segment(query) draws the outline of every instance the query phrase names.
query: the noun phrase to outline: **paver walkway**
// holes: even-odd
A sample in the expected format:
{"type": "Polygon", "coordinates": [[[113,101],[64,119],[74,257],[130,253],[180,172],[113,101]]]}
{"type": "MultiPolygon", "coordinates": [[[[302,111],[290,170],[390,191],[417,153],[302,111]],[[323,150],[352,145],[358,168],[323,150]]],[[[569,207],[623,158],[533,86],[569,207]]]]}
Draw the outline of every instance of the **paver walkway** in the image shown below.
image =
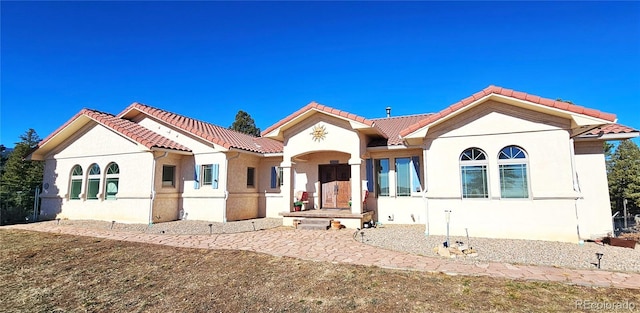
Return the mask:
{"type": "Polygon", "coordinates": [[[2,228],[48,232],[82,236],[89,236],[115,240],[157,244],[179,247],[210,249],[229,249],[253,251],[278,256],[284,256],[316,261],[356,264],[394,269],[413,270],[444,273],[453,275],[487,276],[526,280],[559,282],[580,285],[640,289],[640,273],[628,272],[614,272],[599,270],[557,268],[548,266],[516,265],[505,263],[491,262],[475,264],[463,264],[440,258],[415,255],[402,252],[388,250],[364,244],[353,239],[353,232],[349,230],[331,231],[276,230],[264,230],[252,232],[229,234],[197,235],[176,235],[115,231],[103,229],[91,229],[40,223],[6,226],[2,228]]]}

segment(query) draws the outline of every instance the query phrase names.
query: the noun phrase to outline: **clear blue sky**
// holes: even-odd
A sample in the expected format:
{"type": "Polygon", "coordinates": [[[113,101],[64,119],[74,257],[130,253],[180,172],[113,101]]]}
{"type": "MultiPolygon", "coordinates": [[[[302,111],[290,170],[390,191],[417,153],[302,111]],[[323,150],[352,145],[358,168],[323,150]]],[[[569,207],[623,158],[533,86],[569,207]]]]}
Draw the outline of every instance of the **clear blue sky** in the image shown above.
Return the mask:
{"type": "Polygon", "coordinates": [[[231,125],[238,110],[247,111],[262,130],[313,100],[369,118],[382,117],[386,106],[393,106],[392,115],[436,112],[492,84],[555,99],[562,98],[587,107],[617,114],[619,123],[640,129],[640,2],[412,2],[398,3],[376,2],[187,2],[13,2],[1,1],[1,143],[10,148],[28,128],[34,128],[43,139],[84,107],[116,114],[135,101],[226,127],[231,125]]]}

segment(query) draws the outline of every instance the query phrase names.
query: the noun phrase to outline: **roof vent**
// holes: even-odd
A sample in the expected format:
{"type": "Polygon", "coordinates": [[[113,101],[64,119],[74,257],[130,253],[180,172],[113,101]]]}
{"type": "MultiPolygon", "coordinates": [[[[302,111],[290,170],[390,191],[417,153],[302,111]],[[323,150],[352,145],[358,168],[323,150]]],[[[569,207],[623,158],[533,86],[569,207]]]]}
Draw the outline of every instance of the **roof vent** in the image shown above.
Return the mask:
{"type": "Polygon", "coordinates": [[[386,114],[387,118],[390,117],[391,113],[391,107],[386,107],[386,114]]]}

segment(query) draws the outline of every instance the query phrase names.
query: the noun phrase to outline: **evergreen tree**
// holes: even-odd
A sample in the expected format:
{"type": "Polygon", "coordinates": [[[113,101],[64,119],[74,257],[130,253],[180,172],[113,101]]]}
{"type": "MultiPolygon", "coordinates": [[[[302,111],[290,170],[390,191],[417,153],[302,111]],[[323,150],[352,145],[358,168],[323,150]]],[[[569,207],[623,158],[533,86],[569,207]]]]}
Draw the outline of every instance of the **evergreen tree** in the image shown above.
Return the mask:
{"type": "Polygon", "coordinates": [[[627,209],[631,214],[640,213],[640,150],[636,144],[630,140],[624,140],[619,143],[618,147],[607,162],[607,172],[611,205],[613,212],[618,211],[622,211],[624,198],[628,200],[627,209]]]}
{"type": "Polygon", "coordinates": [[[0,224],[24,222],[26,218],[33,214],[33,206],[35,198],[35,190],[42,184],[43,170],[43,162],[25,160],[26,156],[33,151],[40,139],[34,129],[30,129],[20,136],[21,142],[17,143],[15,147],[4,164],[2,176],[0,178],[0,224]]]}
{"type": "Polygon", "coordinates": [[[228,128],[234,130],[257,137],[260,136],[260,129],[256,127],[255,123],[253,119],[248,113],[241,110],[239,110],[235,117],[235,122],[234,120],[233,124],[228,128]]]}

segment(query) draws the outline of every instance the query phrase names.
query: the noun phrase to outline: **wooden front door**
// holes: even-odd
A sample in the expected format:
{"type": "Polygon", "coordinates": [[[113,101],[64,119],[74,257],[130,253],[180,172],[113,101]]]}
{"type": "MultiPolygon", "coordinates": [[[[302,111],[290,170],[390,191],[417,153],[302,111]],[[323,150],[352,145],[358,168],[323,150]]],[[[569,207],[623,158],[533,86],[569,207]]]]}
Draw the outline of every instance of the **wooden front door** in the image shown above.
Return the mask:
{"type": "Polygon", "coordinates": [[[350,180],[351,170],[349,165],[345,164],[335,164],[330,165],[320,165],[319,170],[322,199],[321,208],[349,208],[349,203],[351,192],[350,180]]]}

